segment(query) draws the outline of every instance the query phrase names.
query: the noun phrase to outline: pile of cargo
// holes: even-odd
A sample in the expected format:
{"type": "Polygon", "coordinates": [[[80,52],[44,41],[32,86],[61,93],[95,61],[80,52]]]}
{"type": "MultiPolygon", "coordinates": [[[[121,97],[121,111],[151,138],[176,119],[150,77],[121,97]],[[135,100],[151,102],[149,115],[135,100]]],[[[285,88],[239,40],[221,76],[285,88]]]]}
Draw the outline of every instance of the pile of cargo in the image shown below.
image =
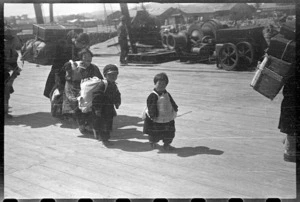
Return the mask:
{"type": "Polygon", "coordinates": [[[181,62],[185,62],[189,60],[201,62],[208,61],[213,54],[215,50],[215,44],[216,32],[220,29],[226,28],[228,26],[221,24],[217,19],[213,19],[207,21],[203,23],[196,24],[192,24],[185,30],[178,33],[162,33],[161,37],[162,45],[165,48],[171,50],[175,50],[181,62]]]}
{"type": "Polygon", "coordinates": [[[21,60],[26,61],[32,63],[43,65],[52,65],[55,55],[56,49],[58,44],[66,43],[66,38],[68,33],[73,30],[76,34],[83,32],[83,29],[72,26],[65,26],[57,24],[33,24],[33,33],[35,38],[27,41],[23,46],[21,50],[22,56],[21,60]]]}
{"type": "Polygon", "coordinates": [[[281,26],[279,34],[271,38],[269,47],[266,54],[255,75],[250,85],[254,88],[253,89],[270,99],[273,100],[282,88],[285,82],[291,75],[295,73],[295,58],[296,54],[295,50],[296,46],[295,37],[295,23],[286,23],[281,26]]]}

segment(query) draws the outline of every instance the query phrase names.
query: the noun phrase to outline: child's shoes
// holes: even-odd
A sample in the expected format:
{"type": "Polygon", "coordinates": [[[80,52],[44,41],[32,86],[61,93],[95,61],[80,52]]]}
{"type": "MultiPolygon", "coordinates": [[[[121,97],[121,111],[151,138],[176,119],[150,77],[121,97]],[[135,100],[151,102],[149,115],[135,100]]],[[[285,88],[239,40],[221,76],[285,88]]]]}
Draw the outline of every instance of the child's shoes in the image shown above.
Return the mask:
{"type": "Polygon", "coordinates": [[[174,151],[176,148],[168,144],[164,144],[163,148],[164,148],[165,151],[174,151]]]}

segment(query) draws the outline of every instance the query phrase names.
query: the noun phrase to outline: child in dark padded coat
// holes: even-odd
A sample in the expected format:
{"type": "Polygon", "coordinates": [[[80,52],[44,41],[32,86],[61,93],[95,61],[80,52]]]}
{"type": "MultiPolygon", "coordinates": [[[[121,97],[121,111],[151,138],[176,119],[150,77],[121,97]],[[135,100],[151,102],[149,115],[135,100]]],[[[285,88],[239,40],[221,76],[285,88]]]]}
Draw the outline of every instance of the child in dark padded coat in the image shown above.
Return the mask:
{"type": "Polygon", "coordinates": [[[105,66],[103,70],[103,74],[105,78],[100,87],[101,90],[94,94],[92,105],[93,112],[94,116],[93,123],[93,132],[96,139],[101,139],[103,144],[107,147],[113,144],[109,141],[110,137],[110,133],[112,130],[113,121],[113,117],[116,116],[116,112],[115,108],[118,109],[121,103],[121,95],[119,91],[115,81],[116,81],[119,73],[118,69],[119,68],[115,65],[110,64],[105,66]]]}
{"type": "Polygon", "coordinates": [[[170,145],[175,137],[175,122],[174,120],[177,114],[178,109],[177,105],[171,96],[166,90],[166,85],[167,87],[169,81],[168,76],[164,73],[159,73],[154,78],[154,83],[155,87],[152,93],[148,96],[147,101],[147,107],[145,110],[145,116],[143,132],[149,135],[149,141],[152,148],[156,148],[158,142],[161,140],[164,142],[164,146],[163,146],[166,151],[174,150],[175,148],[170,145]]]}

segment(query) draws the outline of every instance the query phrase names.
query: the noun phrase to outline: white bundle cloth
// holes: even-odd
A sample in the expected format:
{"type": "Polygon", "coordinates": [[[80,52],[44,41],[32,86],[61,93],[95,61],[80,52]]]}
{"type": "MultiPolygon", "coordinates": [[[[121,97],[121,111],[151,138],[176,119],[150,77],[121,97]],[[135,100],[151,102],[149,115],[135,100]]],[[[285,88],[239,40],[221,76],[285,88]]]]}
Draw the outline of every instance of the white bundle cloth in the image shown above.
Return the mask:
{"type": "Polygon", "coordinates": [[[81,83],[80,88],[81,86],[80,96],[76,99],[78,99],[78,105],[80,110],[84,113],[86,113],[92,111],[92,107],[93,95],[95,92],[100,90],[100,86],[102,82],[106,85],[105,86],[104,92],[106,91],[107,85],[107,80],[103,79],[104,80],[97,78],[99,77],[94,77],[86,79],[85,79],[81,81],[81,83]]]}

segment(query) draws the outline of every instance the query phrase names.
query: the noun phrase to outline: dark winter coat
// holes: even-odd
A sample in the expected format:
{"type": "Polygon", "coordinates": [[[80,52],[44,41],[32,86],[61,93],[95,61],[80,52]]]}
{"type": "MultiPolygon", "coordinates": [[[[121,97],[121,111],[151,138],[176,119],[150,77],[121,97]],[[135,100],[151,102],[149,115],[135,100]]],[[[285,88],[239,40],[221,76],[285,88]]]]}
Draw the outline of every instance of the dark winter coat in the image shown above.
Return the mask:
{"type": "Polygon", "coordinates": [[[280,118],[278,127],[282,133],[290,134],[298,133],[299,135],[300,129],[300,119],[299,121],[300,116],[299,112],[300,108],[299,100],[300,96],[300,85],[298,80],[296,76],[291,76],[286,82],[283,88],[283,99],[281,105],[280,118]]]}
{"type": "Polygon", "coordinates": [[[62,69],[65,63],[72,59],[73,61],[79,60],[78,56],[77,54],[79,50],[72,44],[68,44],[64,41],[65,42],[58,43],[56,48],[56,52],[52,67],[47,79],[45,86],[44,92],[44,96],[48,98],[50,98],[50,94],[55,86],[55,77],[57,76],[63,81],[61,82],[63,85],[65,80],[64,75],[62,69]]]}
{"type": "Polygon", "coordinates": [[[121,94],[116,84],[116,83],[108,81],[107,87],[104,93],[104,87],[104,82],[100,88],[101,90],[95,93],[92,105],[92,108],[94,113],[99,112],[101,116],[100,117],[95,115],[94,122],[94,129],[97,130],[101,131],[108,132],[112,130],[113,118],[116,114],[115,108],[119,109],[118,108],[121,104],[121,94]]]}
{"type": "MultiPolygon", "coordinates": [[[[63,66],[62,70],[65,72],[65,80],[66,80],[64,88],[63,96],[63,100],[62,113],[65,114],[72,114],[77,113],[79,109],[78,106],[78,102],[77,98],[80,94],[80,84],[82,79],[94,77],[94,76],[100,78],[98,79],[103,79],[103,77],[99,69],[96,65],[92,64],[88,67],[85,69],[80,69],[81,76],[82,77],[76,80],[75,80],[70,77],[66,75],[72,75],[70,74],[66,74],[67,71],[71,71],[72,70],[72,66],[70,62],[68,62],[63,66]]],[[[64,84],[60,84],[58,85],[62,85],[64,84]]]]}

